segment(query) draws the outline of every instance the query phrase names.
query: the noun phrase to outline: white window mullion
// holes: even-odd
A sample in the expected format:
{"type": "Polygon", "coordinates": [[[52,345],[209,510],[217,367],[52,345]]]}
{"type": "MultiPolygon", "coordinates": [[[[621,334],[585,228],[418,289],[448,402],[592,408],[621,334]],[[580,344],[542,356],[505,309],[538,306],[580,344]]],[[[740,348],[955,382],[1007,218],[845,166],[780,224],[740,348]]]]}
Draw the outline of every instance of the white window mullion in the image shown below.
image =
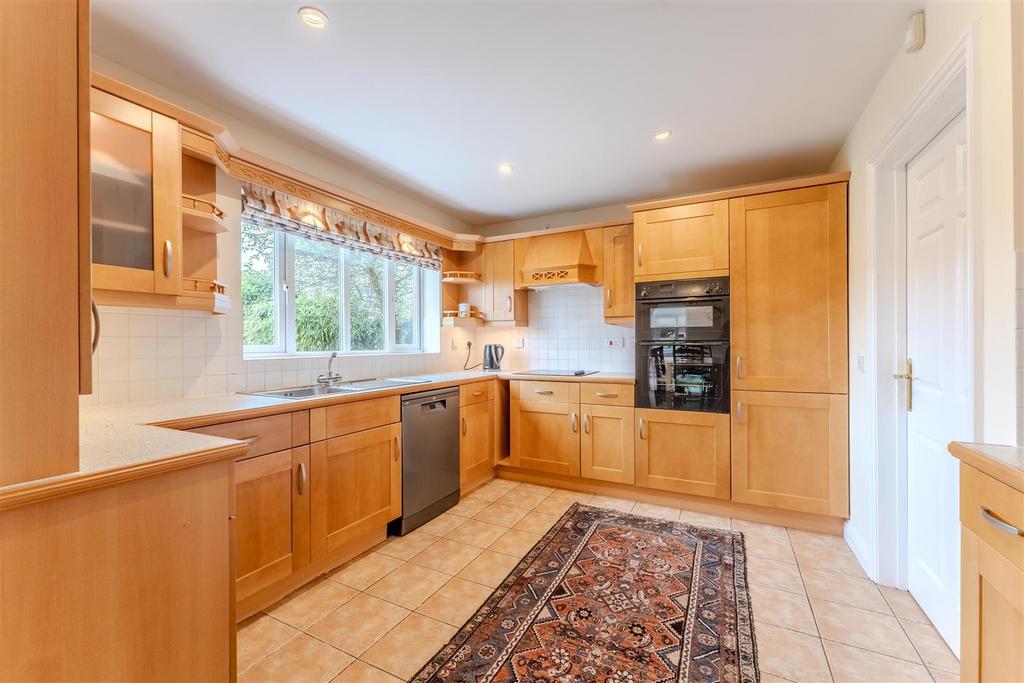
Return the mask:
{"type": "Polygon", "coordinates": [[[295,307],[295,236],[285,234],[285,243],[284,274],[283,287],[285,294],[285,310],[283,315],[285,332],[285,345],[286,353],[291,354],[296,353],[295,307]]]}
{"type": "Polygon", "coordinates": [[[342,330],[342,350],[347,353],[351,352],[351,318],[349,278],[349,250],[343,249],[341,276],[343,281],[342,296],[342,304],[343,310],[341,330],[342,330]]]}
{"type": "Polygon", "coordinates": [[[385,279],[383,308],[385,325],[384,326],[384,352],[392,352],[395,347],[395,337],[397,325],[396,317],[398,308],[394,305],[395,287],[395,261],[386,258],[385,262],[384,275],[385,279]]]}

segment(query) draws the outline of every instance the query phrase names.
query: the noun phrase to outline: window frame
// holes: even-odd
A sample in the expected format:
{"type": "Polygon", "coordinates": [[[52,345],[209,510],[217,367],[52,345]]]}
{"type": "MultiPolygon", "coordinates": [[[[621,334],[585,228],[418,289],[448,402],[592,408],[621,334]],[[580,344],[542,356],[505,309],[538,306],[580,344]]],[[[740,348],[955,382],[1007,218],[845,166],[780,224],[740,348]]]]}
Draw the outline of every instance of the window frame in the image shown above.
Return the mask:
{"type": "MultiPolygon", "coordinates": [[[[384,299],[382,309],[383,349],[351,350],[350,289],[347,285],[349,277],[349,255],[357,251],[335,244],[340,253],[339,284],[339,348],[335,350],[315,351],[298,351],[296,333],[295,278],[295,247],[297,239],[312,239],[274,229],[274,281],[277,345],[243,345],[243,355],[247,358],[274,357],[322,357],[336,351],[338,355],[362,356],[395,353],[425,353],[424,342],[424,268],[410,263],[415,268],[413,312],[413,344],[396,344],[397,322],[397,308],[394,304],[395,276],[398,260],[376,255],[384,261],[384,299]]],[[[242,230],[246,229],[244,220],[242,230]]]]}

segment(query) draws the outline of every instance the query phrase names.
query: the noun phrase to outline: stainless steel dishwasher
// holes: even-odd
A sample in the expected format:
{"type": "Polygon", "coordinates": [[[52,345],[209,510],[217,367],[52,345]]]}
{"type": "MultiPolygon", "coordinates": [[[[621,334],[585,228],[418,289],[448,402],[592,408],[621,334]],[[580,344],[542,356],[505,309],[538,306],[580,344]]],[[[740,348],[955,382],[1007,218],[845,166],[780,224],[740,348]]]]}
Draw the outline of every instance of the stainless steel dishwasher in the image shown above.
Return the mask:
{"type": "Polygon", "coordinates": [[[402,408],[403,455],[402,470],[402,517],[393,521],[389,527],[391,534],[403,535],[419,527],[458,503],[460,495],[459,424],[459,391],[458,387],[403,395],[401,404],[402,408]]]}

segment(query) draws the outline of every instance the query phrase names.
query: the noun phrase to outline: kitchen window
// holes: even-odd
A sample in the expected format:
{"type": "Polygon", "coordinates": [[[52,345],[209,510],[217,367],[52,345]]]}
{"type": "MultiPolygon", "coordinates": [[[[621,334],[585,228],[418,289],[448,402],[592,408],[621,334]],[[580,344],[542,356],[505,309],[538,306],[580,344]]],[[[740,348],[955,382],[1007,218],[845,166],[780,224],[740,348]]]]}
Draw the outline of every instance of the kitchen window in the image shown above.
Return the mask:
{"type": "Polygon", "coordinates": [[[243,220],[241,234],[241,294],[243,309],[243,343],[246,356],[324,354],[335,351],[350,354],[423,351],[425,309],[434,310],[438,306],[423,297],[439,294],[439,273],[405,261],[389,259],[379,254],[349,249],[332,242],[312,239],[243,220]]]}

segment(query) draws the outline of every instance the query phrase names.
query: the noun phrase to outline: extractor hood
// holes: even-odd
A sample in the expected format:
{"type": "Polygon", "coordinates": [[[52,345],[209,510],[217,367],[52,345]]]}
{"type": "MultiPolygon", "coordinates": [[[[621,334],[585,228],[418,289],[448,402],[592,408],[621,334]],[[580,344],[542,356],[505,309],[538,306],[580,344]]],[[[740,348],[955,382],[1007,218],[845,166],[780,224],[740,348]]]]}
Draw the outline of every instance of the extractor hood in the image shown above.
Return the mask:
{"type": "Polygon", "coordinates": [[[531,288],[546,286],[574,284],[583,284],[596,285],[598,281],[597,265],[600,254],[594,256],[584,230],[575,230],[566,232],[529,238],[528,250],[522,266],[522,279],[525,286],[531,288]]]}

